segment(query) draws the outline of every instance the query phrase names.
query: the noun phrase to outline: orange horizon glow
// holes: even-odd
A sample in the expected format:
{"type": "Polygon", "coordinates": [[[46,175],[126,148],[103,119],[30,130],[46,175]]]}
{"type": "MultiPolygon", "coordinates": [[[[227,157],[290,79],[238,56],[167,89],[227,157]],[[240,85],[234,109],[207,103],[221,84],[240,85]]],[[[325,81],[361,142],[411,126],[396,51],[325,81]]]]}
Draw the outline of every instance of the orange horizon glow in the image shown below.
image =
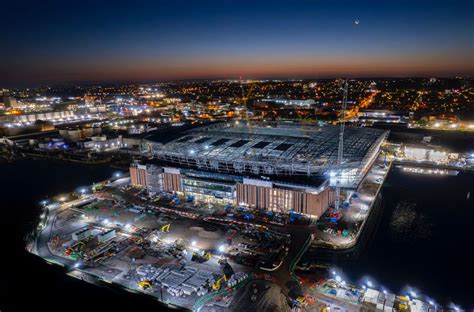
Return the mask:
{"type": "Polygon", "coordinates": [[[291,58],[232,59],[200,59],[176,60],[170,63],[148,60],[134,63],[118,65],[114,63],[105,63],[98,65],[77,64],[72,66],[65,72],[60,65],[46,72],[41,68],[32,69],[32,75],[42,73],[44,78],[50,81],[126,81],[205,79],[220,79],[244,77],[249,78],[320,78],[343,77],[402,77],[425,76],[468,76],[474,74],[474,62],[470,62],[469,58],[461,57],[446,62],[443,57],[389,57],[336,57],[314,58],[306,56],[295,59],[291,58]]]}

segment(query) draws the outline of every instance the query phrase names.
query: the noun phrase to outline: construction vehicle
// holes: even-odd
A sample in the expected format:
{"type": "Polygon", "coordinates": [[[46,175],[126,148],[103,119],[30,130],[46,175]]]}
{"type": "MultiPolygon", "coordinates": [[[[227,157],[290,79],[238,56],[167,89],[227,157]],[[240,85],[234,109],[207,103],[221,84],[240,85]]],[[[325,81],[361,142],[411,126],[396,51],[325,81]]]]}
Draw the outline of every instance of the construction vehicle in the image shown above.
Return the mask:
{"type": "Polygon", "coordinates": [[[148,280],[143,280],[139,282],[139,287],[144,290],[149,289],[147,288],[151,288],[152,285],[150,281],[148,280]]]}
{"type": "Polygon", "coordinates": [[[244,220],[250,220],[254,218],[253,214],[249,213],[245,213],[243,216],[244,220]]]}
{"type": "Polygon", "coordinates": [[[306,300],[306,298],[302,296],[300,296],[296,298],[296,301],[300,303],[300,304],[304,304],[306,300]]]}
{"type": "Polygon", "coordinates": [[[293,211],[290,211],[290,215],[289,220],[290,223],[294,223],[296,220],[300,220],[302,218],[302,214],[297,213],[293,211]]]}
{"type": "Polygon", "coordinates": [[[400,311],[404,311],[408,310],[408,305],[405,303],[399,303],[398,306],[398,310],[400,311]]]}
{"type": "Polygon", "coordinates": [[[215,282],[212,284],[212,288],[215,292],[216,291],[220,290],[221,286],[221,283],[222,281],[227,282],[227,278],[225,274],[215,282]]]}
{"type": "Polygon", "coordinates": [[[212,254],[206,251],[200,250],[202,251],[199,251],[193,252],[192,256],[191,261],[195,261],[201,263],[205,262],[211,259],[212,255],[212,254]]]}
{"type": "Polygon", "coordinates": [[[82,256],[82,252],[85,245],[86,244],[82,241],[78,241],[73,244],[72,245],[65,248],[64,255],[70,257],[75,260],[82,256]]]}
{"type": "Polygon", "coordinates": [[[409,308],[409,304],[410,298],[407,296],[399,296],[398,299],[399,299],[398,308],[399,311],[407,311],[409,308]]]}
{"type": "Polygon", "coordinates": [[[92,188],[93,192],[99,191],[103,189],[104,187],[104,185],[102,184],[93,184],[92,188]]]}
{"type": "Polygon", "coordinates": [[[218,260],[218,264],[222,265],[226,265],[224,264],[228,263],[227,260],[227,258],[223,256],[218,260]]]}
{"type": "Polygon", "coordinates": [[[222,271],[225,276],[227,280],[231,278],[234,274],[234,270],[233,269],[227,261],[226,260],[223,262],[219,264],[222,266],[222,271]]]}
{"type": "Polygon", "coordinates": [[[167,224],[161,227],[161,232],[169,232],[170,230],[170,228],[171,224],[169,224],[171,223],[167,224]]]}
{"type": "Polygon", "coordinates": [[[232,230],[232,232],[227,238],[227,243],[230,245],[232,245],[232,243],[234,236],[238,233],[237,230],[233,229],[235,230],[232,230]]]}
{"type": "Polygon", "coordinates": [[[297,305],[304,307],[315,302],[315,298],[311,296],[305,295],[303,296],[298,296],[296,299],[297,305]]]}

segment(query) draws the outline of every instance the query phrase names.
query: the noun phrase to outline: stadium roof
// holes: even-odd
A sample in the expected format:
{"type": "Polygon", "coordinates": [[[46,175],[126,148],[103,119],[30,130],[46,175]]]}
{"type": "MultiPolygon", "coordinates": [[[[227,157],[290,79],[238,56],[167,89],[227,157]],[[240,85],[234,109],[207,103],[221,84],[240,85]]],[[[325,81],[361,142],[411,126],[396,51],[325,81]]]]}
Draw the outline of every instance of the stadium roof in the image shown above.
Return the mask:
{"type": "MultiPolygon", "coordinates": [[[[167,162],[184,164],[203,169],[241,173],[289,175],[308,175],[321,173],[325,171],[336,163],[340,127],[327,125],[322,126],[293,123],[253,123],[249,125],[242,122],[228,122],[209,125],[182,132],[177,138],[164,144],[156,144],[153,148],[153,156],[167,162]]],[[[362,166],[376,152],[387,133],[378,129],[354,127],[346,127],[344,137],[344,166],[354,168],[362,166]]]]}

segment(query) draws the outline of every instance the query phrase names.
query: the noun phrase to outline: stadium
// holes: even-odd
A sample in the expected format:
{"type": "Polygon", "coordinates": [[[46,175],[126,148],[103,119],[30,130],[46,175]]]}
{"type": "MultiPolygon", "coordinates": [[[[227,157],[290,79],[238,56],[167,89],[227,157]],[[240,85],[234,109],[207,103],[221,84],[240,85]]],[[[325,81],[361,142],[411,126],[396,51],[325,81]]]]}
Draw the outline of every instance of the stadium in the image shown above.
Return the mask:
{"type": "Polygon", "coordinates": [[[336,126],[293,123],[272,122],[262,123],[235,121],[208,124],[190,129],[174,129],[173,136],[147,137],[146,140],[152,160],[146,165],[132,165],[131,170],[132,183],[148,187],[149,191],[161,191],[182,193],[207,202],[225,203],[275,211],[287,211],[291,210],[311,215],[320,216],[334,200],[334,193],[330,188],[336,185],[346,188],[356,188],[378,154],[382,143],[387,136],[387,132],[377,129],[353,127],[345,127],[343,162],[341,166],[337,166],[337,159],[340,128],[336,126]]]}

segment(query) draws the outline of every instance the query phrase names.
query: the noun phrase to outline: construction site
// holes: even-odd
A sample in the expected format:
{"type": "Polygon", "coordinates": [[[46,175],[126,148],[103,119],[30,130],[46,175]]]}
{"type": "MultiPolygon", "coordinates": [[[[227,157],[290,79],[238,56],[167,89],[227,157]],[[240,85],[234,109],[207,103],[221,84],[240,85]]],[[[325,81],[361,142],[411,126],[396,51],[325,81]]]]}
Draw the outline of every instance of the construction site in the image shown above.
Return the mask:
{"type": "Polygon", "coordinates": [[[50,217],[44,231],[49,231],[50,239],[41,246],[41,236],[36,246],[38,254],[45,256],[47,260],[78,270],[83,274],[91,275],[103,281],[118,284],[131,291],[141,291],[171,305],[194,310],[208,303],[226,306],[230,303],[232,296],[213,302],[213,298],[224,291],[231,293],[252,279],[254,269],[265,269],[270,270],[280,264],[285,256],[290,239],[286,233],[274,231],[263,225],[255,225],[238,222],[228,222],[215,218],[204,218],[196,213],[183,211],[177,213],[171,209],[141,202],[140,197],[147,196],[146,201],[159,202],[161,199],[171,201],[173,196],[166,194],[156,195],[151,198],[126,184],[117,183],[112,186],[95,185],[90,194],[83,194],[69,202],[56,206],[49,206],[50,217]]]}
{"type": "MultiPolygon", "coordinates": [[[[288,311],[292,309],[309,310],[372,310],[395,311],[416,310],[425,303],[375,289],[372,284],[353,286],[323,264],[311,263],[307,256],[315,252],[349,250],[357,244],[374,209],[374,204],[391,166],[379,150],[389,133],[376,129],[345,127],[343,115],[339,126],[311,124],[241,121],[216,122],[175,132],[167,136],[148,138],[142,155],[148,158],[146,163],[133,162],[129,167],[130,177],[112,179],[98,184],[80,193],[44,206],[45,211],[32,252],[53,263],[70,268],[70,275],[91,281],[99,280],[120,286],[129,291],[144,293],[169,306],[198,311],[288,311]],[[295,275],[296,268],[304,275],[295,275]]],[[[347,100],[347,82],[344,89],[343,109],[347,100]]]]}
{"type": "Polygon", "coordinates": [[[213,123],[181,131],[177,129],[171,136],[146,138],[148,149],[143,152],[148,159],[146,164],[132,164],[130,170],[132,185],[146,188],[150,193],[170,192],[185,196],[190,196],[201,202],[212,204],[228,205],[285,213],[292,211],[318,218],[330,207],[339,196],[334,192],[334,188],[356,189],[374,162],[387,135],[385,131],[366,128],[346,127],[344,137],[344,150],[340,145],[342,131],[340,126],[295,123],[291,122],[260,122],[236,120],[232,122],[213,123]]]}

